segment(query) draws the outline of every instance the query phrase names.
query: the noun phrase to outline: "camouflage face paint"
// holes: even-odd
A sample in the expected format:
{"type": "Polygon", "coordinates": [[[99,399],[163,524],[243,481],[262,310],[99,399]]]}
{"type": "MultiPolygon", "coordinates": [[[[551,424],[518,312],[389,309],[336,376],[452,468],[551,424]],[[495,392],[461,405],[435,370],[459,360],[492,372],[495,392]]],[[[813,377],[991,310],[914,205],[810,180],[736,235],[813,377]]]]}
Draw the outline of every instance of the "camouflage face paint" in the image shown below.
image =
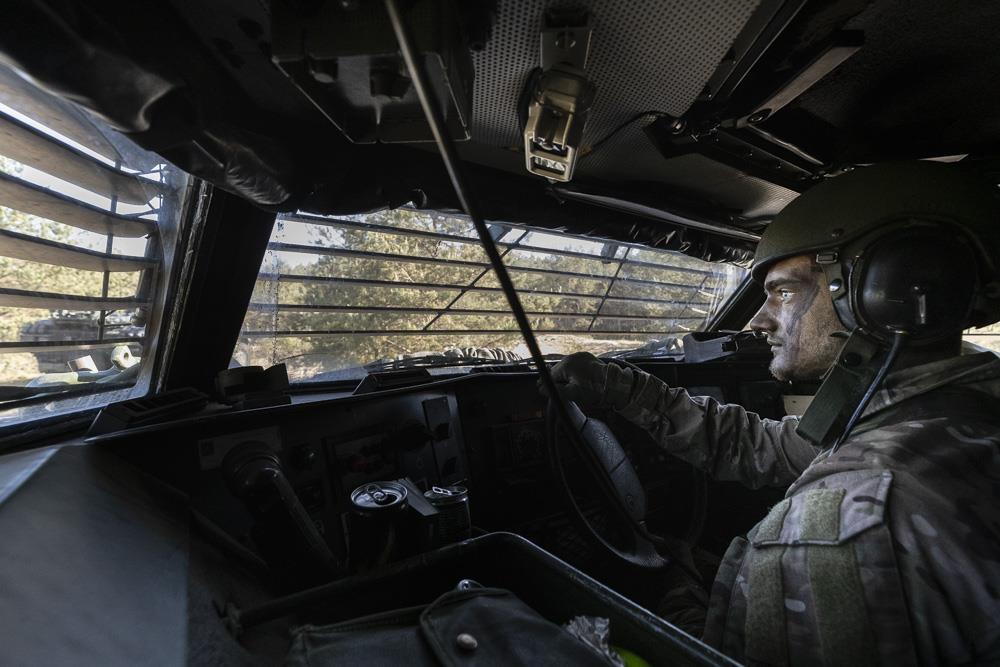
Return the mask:
{"type": "Polygon", "coordinates": [[[842,330],[831,300],[820,296],[826,288],[825,277],[821,271],[817,271],[810,257],[802,255],[779,262],[768,271],[765,287],[767,298],[764,305],[750,323],[752,329],[767,332],[774,356],[770,369],[776,378],[783,380],[808,380],[819,379],[833,363],[843,342],[831,336],[842,330]]]}

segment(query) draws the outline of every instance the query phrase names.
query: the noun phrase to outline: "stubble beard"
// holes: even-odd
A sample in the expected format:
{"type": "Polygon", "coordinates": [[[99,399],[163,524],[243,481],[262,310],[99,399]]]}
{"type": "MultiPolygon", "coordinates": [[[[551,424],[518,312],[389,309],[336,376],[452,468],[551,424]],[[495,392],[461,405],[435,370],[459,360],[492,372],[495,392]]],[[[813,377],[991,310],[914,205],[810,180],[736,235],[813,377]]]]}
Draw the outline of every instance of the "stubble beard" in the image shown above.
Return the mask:
{"type": "Polygon", "coordinates": [[[773,348],[774,357],[769,366],[770,373],[779,381],[816,381],[822,379],[836,360],[844,342],[831,336],[824,339],[819,339],[814,347],[794,349],[795,358],[787,358],[788,352],[794,352],[785,347],[773,348]]]}

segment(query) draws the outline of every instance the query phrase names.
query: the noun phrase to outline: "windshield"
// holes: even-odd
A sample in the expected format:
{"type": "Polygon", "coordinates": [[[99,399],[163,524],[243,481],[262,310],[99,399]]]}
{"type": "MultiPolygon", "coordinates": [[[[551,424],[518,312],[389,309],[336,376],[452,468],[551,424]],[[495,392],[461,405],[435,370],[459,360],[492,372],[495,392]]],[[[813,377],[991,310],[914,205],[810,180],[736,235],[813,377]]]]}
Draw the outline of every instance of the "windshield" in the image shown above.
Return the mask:
{"type": "MultiPolygon", "coordinates": [[[[233,357],[234,364],[268,366],[285,361],[292,382],[358,378],[368,369],[400,367],[400,360],[421,359],[431,366],[469,357],[506,360],[525,358],[529,355],[470,221],[406,208],[335,219],[301,214],[278,217],[233,357]]],[[[700,330],[743,279],[747,271],[733,265],[705,262],[682,254],[624,243],[493,222],[490,226],[544,354],[561,355],[584,349],[597,354],[641,348],[676,354],[683,334],[700,330]]]]}
{"type": "Polygon", "coordinates": [[[42,91],[10,69],[0,67],[0,229],[0,426],[93,407],[147,392],[153,357],[146,334],[158,326],[166,291],[166,269],[172,257],[188,176],[152,153],[146,152],[73,104],[42,91]]]}

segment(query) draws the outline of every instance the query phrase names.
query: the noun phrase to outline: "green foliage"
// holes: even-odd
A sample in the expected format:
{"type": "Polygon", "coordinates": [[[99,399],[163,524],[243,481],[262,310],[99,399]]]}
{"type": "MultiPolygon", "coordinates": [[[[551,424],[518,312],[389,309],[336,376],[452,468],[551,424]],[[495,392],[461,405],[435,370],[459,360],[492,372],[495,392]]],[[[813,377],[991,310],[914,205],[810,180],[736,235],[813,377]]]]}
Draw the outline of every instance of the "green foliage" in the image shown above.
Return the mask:
{"type": "MultiPolygon", "coordinates": [[[[0,287],[14,289],[86,296],[101,296],[104,273],[80,270],[4,257],[0,257],[0,287]]],[[[106,237],[79,230],[70,226],[0,206],[0,228],[79,247],[99,247],[103,252],[106,237]]],[[[49,310],[6,307],[0,309],[0,341],[19,341],[24,326],[52,316],[49,310]]],[[[15,354],[0,354],[0,384],[22,383],[38,375],[39,371],[34,355],[19,353],[15,354]]],[[[108,296],[133,296],[138,286],[140,272],[114,272],[109,275],[108,296]]],[[[17,164],[0,157],[0,171],[17,174],[19,169],[17,164]]]]}
{"type": "MultiPolygon", "coordinates": [[[[500,347],[528,355],[501,291],[464,291],[466,287],[499,288],[495,275],[487,267],[443,265],[421,262],[420,258],[485,263],[487,259],[478,244],[278,220],[271,240],[318,248],[316,253],[269,251],[262,265],[261,273],[282,278],[257,280],[252,301],[260,307],[248,313],[234,357],[241,364],[268,366],[285,360],[293,379],[304,379],[318,372],[358,366],[377,359],[428,352],[439,353],[450,347],[500,347]],[[288,276],[344,278],[398,282],[396,286],[367,286],[297,280],[288,276]],[[391,261],[323,253],[323,248],[409,256],[414,261],[391,261]],[[494,311],[474,314],[404,312],[416,308],[494,311]],[[322,306],[365,307],[375,312],[323,311],[322,306]],[[264,333],[301,331],[302,335],[269,336],[264,333]],[[302,306],[295,310],[277,310],[277,304],[302,306]],[[407,287],[405,283],[427,283],[435,287],[407,287]],[[416,333],[381,333],[388,330],[416,333]]],[[[705,269],[705,262],[670,254],[671,267],[625,266],[635,279],[678,283],[683,288],[617,282],[609,296],[647,297],[676,300],[676,305],[635,301],[608,301],[601,308],[602,315],[644,316],[650,320],[600,320],[596,327],[634,335],[607,335],[586,332],[620,264],[616,258],[561,256],[538,249],[513,249],[505,257],[517,289],[552,292],[548,294],[521,293],[522,302],[536,331],[545,352],[562,353],[584,348],[597,352],[636,347],[657,336],[649,331],[677,332],[679,323],[694,330],[713,308],[714,289],[726,287],[717,277],[677,270],[671,266],[705,269]],[[565,271],[581,275],[568,276],[518,271],[526,268],[565,271]],[[576,330],[581,334],[553,334],[546,330],[576,330]],[[587,296],[560,296],[568,292],[587,296]]],[[[397,209],[364,216],[367,222],[404,229],[430,231],[476,239],[470,223],[456,218],[397,209]]],[[[662,265],[664,253],[649,251],[641,260],[662,265]]]]}

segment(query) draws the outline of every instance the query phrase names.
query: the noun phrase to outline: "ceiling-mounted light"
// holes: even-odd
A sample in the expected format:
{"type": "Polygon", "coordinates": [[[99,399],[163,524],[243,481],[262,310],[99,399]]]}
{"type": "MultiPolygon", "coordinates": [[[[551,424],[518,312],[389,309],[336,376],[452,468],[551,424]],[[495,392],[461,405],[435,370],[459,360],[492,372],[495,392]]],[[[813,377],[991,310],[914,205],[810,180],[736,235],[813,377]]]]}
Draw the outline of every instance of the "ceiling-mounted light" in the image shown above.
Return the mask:
{"type": "Polygon", "coordinates": [[[526,92],[527,107],[524,128],[524,140],[526,165],[527,171],[554,181],[566,182],[571,180],[583,135],[587,114],[594,100],[596,87],[588,80],[585,69],[592,30],[584,24],[575,26],[567,25],[546,28],[541,34],[541,66],[529,79],[526,92]]]}

